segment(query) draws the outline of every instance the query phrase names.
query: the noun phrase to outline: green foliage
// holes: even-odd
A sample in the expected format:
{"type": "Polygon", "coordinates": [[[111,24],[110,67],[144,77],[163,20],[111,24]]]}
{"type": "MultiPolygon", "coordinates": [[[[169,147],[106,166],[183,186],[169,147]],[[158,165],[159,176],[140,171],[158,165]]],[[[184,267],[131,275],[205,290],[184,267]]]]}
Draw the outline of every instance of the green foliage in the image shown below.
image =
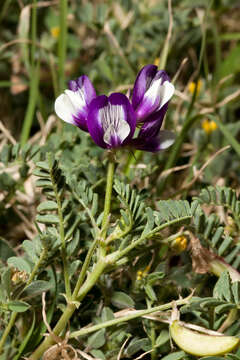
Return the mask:
{"type": "MultiPolygon", "coordinates": [[[[236,268],[238,268],[240,264],[238,253],[240,244],[235,242],[234,236],[235,230],[231,230],[232,236],[225,232],[225,227],[220,222],[219,217],[213,213],[209,216],[206,216],[199,206],[197,209],[194,219],[194,223],[197,232],[201,238],[206,241],[211,248],[220,256],[224,256],[225,260],[236,268]]],[[[217,187],[210,186],[202,190],[199,195],[194,201],[196,205],[199,204],[209,204],[222,207],[228,211],[228,215],[232,216],[229,220],[234,219],[235,227],[239,228],[240,202],[236,194],[236,191],[230,188],[217,186],[217,187]]]]}
{"type": "MultiPolygon", "coordinates": [[[[238,143],[239,123],[239,45],[235,43],[239,38],[238,1],[223,0],[218,2],[182,0],[172,1],[173,29],[167,43],[168,51],[165,69],[174,82],[177,90],[170,107],[163,128],[175,131],[178,139],[176,145],[165,152],[155,154],[123,150],[110,154],[93,143],[87,133],[68,124],[62,124],[52,118],[54,98],[64,89],[64,83],[85,73],[92,80],[98,94],[131,90],[137,72],[146,64],[163,62],[162,52],[169,26],[169,14],[166,1],[112,1],[107,2],[61,1],[55,5],[38,3],[36,8],[25,1],[15,2],[6,0],[0,5],[1,95],[0,188],[0,360],[29,358],[42,342],[50,342],[51,336],[44,336],[49,330],[42,319],[44,300],[47,323],[53,328],[65,316],[66,323],[58,335],[66,342],[70,330],[69,346],[85,351],[95,358],[108,359],[145,357],[154,360],[192,360],[193,357],[172,346],[166,321],[170,319],[173,302],[180,300],[180,320],[212,330],[221,330],[230,335],[239,336],[239,281],[232,282],[229,272],[223,271],[218,279],[211,272],[209,265],[213,258],[224,267],[231,265],[236,273],[240,265],[240,250],[239,147],[238,143]],[[102,225],[105,208],[106,169],[109,160],[114,160],[116,166],[112,196],[105,229],[102,225]],[[134,317],[121,322],[121,316],[132,315],[131,310],[148,310],[161,304],[171,304],[151,318],[134,317]],[[200,250],[197,259],[202,266],[200,274],[194,272],[193,238],[198,240],[200,250]],[[200,79],[200,89],[193,94],[188,87],[189,83],[200,79]],[[215,129],[208,132],[201,121],[207,119],[216,123],[215,129]],[[92,330],[88,336],[70,337],[78,330],[92,330]],[[77,306],[71,317],[67,318],[66,314],[71,306],[77,306]],[[30,134],[31,140],[22,147],[11,136],[24,143],[30,134]],[[181,301],[191,293],[195,289],[194,296],[185,303],[181,301]],[[80,284],[77,293],[81,295],[79,299],[74,292],[76,284],[80,284]],[[108,321],[118,321],[105,327],[108,321]],[[186,56],[188,60],[179,68],[186,56]],[[230,143],[231,148],[223,150],[230,143]]],[[[205,357],[204,360],[240,360],[240,350],[233,354],[205,357]]]]}

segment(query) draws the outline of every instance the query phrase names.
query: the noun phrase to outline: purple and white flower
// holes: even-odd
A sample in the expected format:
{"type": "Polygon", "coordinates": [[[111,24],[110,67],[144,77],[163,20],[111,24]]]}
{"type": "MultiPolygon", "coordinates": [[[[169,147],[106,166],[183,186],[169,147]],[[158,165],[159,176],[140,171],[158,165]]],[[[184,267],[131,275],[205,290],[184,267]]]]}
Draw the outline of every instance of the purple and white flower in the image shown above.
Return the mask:
{"type": "Polygon", "coordinates": [[[163,119],[165,113],[167,109],[167,105],[174,93],[174,86],[171,82],[167,74],[164,70],[158,70],[157,66],[153,65],[147,65],[142,68],[137,77],[134,85],[132,97],[132,104],[136,114],[137,118],[137,122],[144,122],[150,120],[148,119],[152,114],[157,113],[163,119]]]}
{"type": "Polygon", "coordinates": [[[136,126],[136,117],[132,107],[128,99],[124,94],[118,93],[112,93],[109,97],[102,95],[95,98],[90,104],[87,122],[89,132],[96,144],[103,148],[114,148],[127,145],[132,138],[134,134],[136,126]]]}
{"type": "Polygon", "coordinates": [[[67,122],[77,126],[83,130],[88,132],[96,144],[105,149],[113,149],[123,147],[129,147],[145,151],[156,152],[167,148],[172,145],[175,139],[175,135],[169,131],[160,130],[168,105],[168,103],[174,92],[174,87],[165,71],[162,70],[158,71],[156,66],[152,65],[146,65],[139,73],[135,82],[132,98],[132,105],[125,94],[117,93],[113,93],[108,97],[104,95],[97,96],[94,88],[87,76],[83,75],[75,81],[70,81],[68,89],[55,100],[55,111],[60,118],[67,122]],[[133,138],[137,126],[141,126],[137,138],[133,138]]]}
{"type": "Polygon", "coordinates": [[[87,123],[87,118],[90,104],[92,100],[96,97],[96,93],[94,88],[91,82],[87,76],[83,75],[76,80],[71,80],[69,83],[69,89],[65,90],[64,93],[59,96],[58,97],[55,102],[55,112],[60,118],[66,122],[77,126],[83,130],[88,132],[87,123]]]}

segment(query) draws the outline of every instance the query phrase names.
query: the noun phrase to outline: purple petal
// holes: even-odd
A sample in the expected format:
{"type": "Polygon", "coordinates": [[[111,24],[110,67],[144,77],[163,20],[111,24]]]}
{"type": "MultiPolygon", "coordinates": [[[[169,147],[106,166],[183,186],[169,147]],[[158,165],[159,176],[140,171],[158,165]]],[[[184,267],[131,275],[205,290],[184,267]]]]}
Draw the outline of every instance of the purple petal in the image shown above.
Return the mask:
{"type": "Polygon", "coordinates": [[[140,131],[138,137],[143,138],[153,137],[157,136],[160,130],[164,117],[168,107],[168,104],[165,104],[160,110],[151,115],[146,119],[145,120],[143,126],[142,126],[140,131]]]}
{"type": "Polygon", "coordinates": [[[92,138],[97,145],[103,148],[107,148],[107,144],[103,141],[104,133],[100,115],[100,109],[101,109],[108,106],[108,100],[107,96],[103,95],[101,95],[92,100],[92,101],[89,107],[89,114],[88,112],[87,122],[88,130],[92,138]]]}
{"type": "Polygon", "coordinates": [[[136,125],[136,121],[135,114],[129,101],[125,95],[118,93],[114,93],[108,98],[103,95],[98,97],[91,102],[87,123],[89,132],[96,144],[104,148],[113,148],[121,146],[127,143],[132,137],[134,133],[136,125]]]}
{"type": "Polygon", "coordinates": [[[69,90],[73,91],[77,91],[78,89],[78,85],[76,80],[71,80],[68,82],[68,86],[69,90]]]}
{"type": "Polygon", "coordinates": [[[87,105],[89,106],[91,102],[95,97],[96,99],[96,92],[89,78],[85,75],[82,76],[77,79],[77,81],[78,87],[81,88],[84,94],[84,97],[87,105]]]}
{"type": "Polygon", "coordinates": [[[144,96],[144,97],[141,103],[136,110],[137,121],[139,122],[143,121],[155,111],[159,106],[160,98],[157,92],[156,92],[151,96],[144,96]]]}
{"type": "Polygon", "coordinates": [[[170,82],[170,79],[168,75],[165,70],[161,70],[157,71],[157,72],[153,80],[161,79],[161,84],[162,84],[166,81],[170,82]]]}
{"type": "Polygon", "coordinates": [[[92,100],[96,97],[96,93],[94,88],[89,78],[85,75],[83,75],[76,80],[69,81],[69,90],[65,91],[75,106],[75,111],[73,115],[74,123],[76,125],[85,131],[88,131],[87,126],[87,122],[88,108],[92,100]]]}
{"type": "Polygon", "coordinates": [[[135,111],[136,111],[137,118],[139,122],[143,121],[149,116],[156,111],[160,110],[164,105],[168,103],[174,92],[174,86],[170,83],[169,78],[165,71],[161,70],[162,71],[158,71],[152,80],[139,105],[135,111]]]}
{"type": "Polygon", "coordinates": [[[88,106],[90,103],[96,96],[96,92],[90,80],[87,75],[83,75],[78,78],[79,79],[74,80],[70,80],[68,84],[69,90],[73,91],[75,92],[79,90],[79,89],[82,90],[84,98],[88,106]]]}
{"type": "Polygon", "coordinates": [[[158,135],[154,137],[144,138],[139,138],[133,139],[130,144],[132,146],[136,149],[146,151],[153,152],[157,152],[161,150],[165,150],[173,144],[175,140],[175,134],[169,131],[165,130],[161,131],[160,131],[158,135]]]}
{"type": "Polygon", "coordinates": [[[144,95],[148,88],[157,71],[157,66],[153,65],[147,65],[142,68],[138,74],[134,85],[132,97],[132,103],[134,110],[136,109],[142,100],[144,95]]]}

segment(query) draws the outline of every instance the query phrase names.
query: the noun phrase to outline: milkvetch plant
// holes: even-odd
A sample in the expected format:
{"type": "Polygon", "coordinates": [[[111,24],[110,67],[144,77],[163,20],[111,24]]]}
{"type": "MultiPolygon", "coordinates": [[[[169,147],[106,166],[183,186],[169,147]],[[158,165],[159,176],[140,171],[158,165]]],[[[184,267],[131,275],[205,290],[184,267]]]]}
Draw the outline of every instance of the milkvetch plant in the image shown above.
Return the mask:
{"type": "Polygon", "coordinates": [[[27,1],[4,1],[0,9],[1,42],[0,179],[0,360],[39,359],[43,360],[118,359],[179,360],[240,360],[239,323],[240,283],[239,233],[240,229],[239,167],[240,147],[237,140],[239,133],[239,48],[237,36],[239,1],[201,1],[193,7],[191,1],[158,1],[33,1],[30,7],[27,1]],[[179,317],[173,318],[176,306],[179,317]]]}
{"type": "MultiPolygon", "coordinates": [[[[17,147],[11,150],[11,154],[16,154],[22,162],[34,156],[36,167],[33,174],[38,177],[35,185],[41,189],[45,200],[38,205],[36,218],[38,234],[31,240],[25,240],[21,246],[24,254],[21,258],[12,252],[7,259],[8,265],[1,276],[0,299],[8,321],[0,341],[1,352],[22,311],[22,319],[32,311],[32,324],[18,349],[14,360],[26,355],[32,360],[63,356],[70,348],[76,356],[82,353],[82,347],[90,349],[92,356],[104,358],[115,356],[128,336],[122,325],[128,323],[132,338],[126,350],[126,356],[132,357],[139,351],[153,351],[152,360],[157,359],[157,349],[165,342],[167,347],[160,355],[170,352],[169,333],[155,324],[154,312],[160,312],[160,322],[168,319],[175,299],[175,304],[185,311],[194,314],[195,308],[201,315],[206,307],[211,307],[212,299],[206,291],[205,298],[191,295],[179,299],[179,290],[184,288],[183,284],[188,283],[187,289],[196,287],[198,281],[196,273],[186,278],[185,269],[189,261],[186,252],[190,250],[194,271],[201,274],[210,273],[221,276],[214,292],[214,304],[223,306],[225,318],[223,323],[216,312],[215,323],[210,316],[206,327],[218,329],[220,323],[224,330],[232,325],[236,318],[239,298],[236,290],[240,277],[236,268],[237,254],[233,237],[224,235],[218,217],[213,214],[209,216],[201,209],[208,205],[221,206],[228,209],[239,228],[240,201],[234,191],[228,188],[208,188],[192,201],[182,200],[155,200],[151,198],[151,188],[141,191],[129,184],[118,165],[124,158],[123,149],[139,149],[147,151],[149,156],[170,146],[174,140],[174,134],[161,128],[174,88],[167,74],[153,65],[148,65],[141,70],[137,77],[130,97],[120,93],[98,96],[88,77],[84,75],[69,83],[69,88],[56,99],[55,110],[60,118],[73,125],[64,130],[61,140],[53,134],[49,139],[49,143],[34,152],[30,145],[20,151],[17,147]],[[136,328],[132,321],[143,317],[144,326],[136,328]],[[170,259],[177,256],[183,264],[170,265],[170,259]],[[85,309],[91,313],[91,324],[87,326],[85,309]],[[120,316],[113,313],[112,307],[125,310],[120,316]],[[35,310],[42,321],[37,328],[35,310]],[[99,310],[99,290],[104,308],[99,310]],[[115,278],[123,272],[122,285],[115,278]],[[44,302],[42,309],[40,293],[47,293],[42,298],[44,302]],[[138,335],[145,332],[145,337],[139,339],[138,335]],[[43,335],[48,330],[48,336],[43,335]]],[[[189,349],[185,342],[178,339],[185,329],[173,333],[176,344],[185,351],[182,355],[187,359],[189,349]]],[[[234,347],[225,347],[220,353],[225,353],[234,347]]],[[[211,354],[217,353],[215,341],[211,354]]],[[[232,344],[238,344],[238,340],[232,336],[232,344]]],[[[142,172],[141,181],[146,176],[142,172]]]]}

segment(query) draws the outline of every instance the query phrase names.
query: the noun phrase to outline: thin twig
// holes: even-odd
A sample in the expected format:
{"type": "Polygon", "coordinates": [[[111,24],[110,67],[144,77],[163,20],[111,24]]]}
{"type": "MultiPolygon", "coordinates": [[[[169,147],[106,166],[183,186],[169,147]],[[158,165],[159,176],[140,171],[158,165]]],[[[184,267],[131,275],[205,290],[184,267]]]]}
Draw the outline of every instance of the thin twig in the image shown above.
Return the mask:
{"type": "Polygon", "coordinates": [[[53,339],[56,343],[59,343],[63,340],[55,334],[53,332],[47,320],[46,313],[46,303],[45,298],[46,294],[44,291],[42,294],[42,313],[43,321],[49,333],[49,334],[53,339]]]}
{"type": "Polygon", "coordinates": [[[152,349],[150,350],[146,352],[145,352],[133,360],[139,360],[143,358],[146,354],[150,353],[155,349],[152,349]]]}
{"type": "Polygon", "coordinates": [[[188,58],[187,57],[183,59],[177,71],[172,80],[172,83],[175,83],[181,72],[183,68],[188,61],[188,58]]]}
{"type": "Polygon", "coordinates": [[[17,142],[16,141],[11,134],[8,129],[4,126],[2,122],[0,120],[0,129],[2,132],[13,145],[15,145],[17,142]]]}
{"type": "Polygon", "coordinates": [[[191,165],[192,164],[187,164],[185,165],[177,166],[164,171],[163,171],[159,177],[159,179],[163,178],[169,175],[174,172],[180,171],[190,167],[191,165]]]}
{"type": "Polygon", "coordinates": [[[187,184],[181,188],[181,192],[182,190],[186,190],[191,187],[197,180],[203,172],[208,165],[219,155],[223,152],[231,147],[230,145],[227,145],[216,152],[212,155],[200,169],[200,170],[197,171],[196,174],[192,180],[187,184]]]}
{"type": "Polygon", "coordinates": [[[225,105],[239,96],[240,96],[240,90],[238,90],[233,93],[224,98],[222,101],[216,104],[216,107],[219,108],[225,105]]]}
{"type": "Polygon", "coordinates": [[[125,346],[129,339],[130,339],[131,335],[130,334],[124,342],[120,349],[119,353],[118,354],[117,360],[120,360],[121,358],[121,356],[123,352],[125,346]]]}

